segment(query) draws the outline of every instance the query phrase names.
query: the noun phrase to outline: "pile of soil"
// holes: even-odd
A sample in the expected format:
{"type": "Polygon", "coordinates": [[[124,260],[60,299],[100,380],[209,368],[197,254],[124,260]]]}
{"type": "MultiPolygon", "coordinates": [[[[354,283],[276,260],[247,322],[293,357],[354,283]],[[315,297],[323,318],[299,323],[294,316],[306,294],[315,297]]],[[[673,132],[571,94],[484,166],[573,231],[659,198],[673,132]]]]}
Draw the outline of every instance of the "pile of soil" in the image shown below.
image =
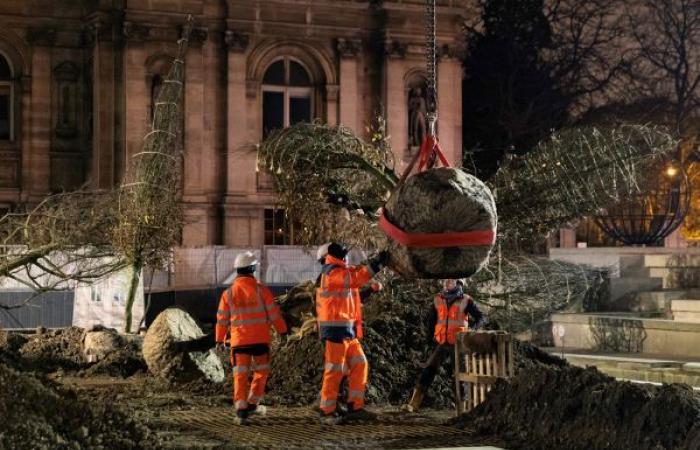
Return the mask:
{"type": "Polygon", "coordinates": [[[507,440],[512,447],[526,450],[571,449],[599,449],[620,450],[633,448],[640,450],[685,449],[700,449],[700,401],[691,388],[685,385],[675,384],[653,387],[617,381],[593,368],[584,369],[570,366],[535,366],[521,370],[509,383],[499,381],[486,400],[473,411],[457,420],[457,424],[472,429],[476,426],[480,434],[497,435],[507,440]]]}
{"type": "MultiPolygon", "coordinates": [[[[400,279],[385,281],[385,289],[368,300],[364,313],[365,324],[362,345],[369,362],[369,379],[366,395],[367,403],[380,404],[400,404],[406,401],[416,382],[420,369],[418,365],[426,359],[435,344],[425,325],[432,306],[432,297],[440,288],[432,281],[406,282],[400,279]]],[[[324,347],[313,327],[305,326],[303,333],[299,328],[286,344],[273,347],[271,376],[268,385],[267,401],[287,405],[312,405],[318,398],[322,381],[324,347]]],[[[454,385],[450,362],[445,362],[440,370],[424,401],[424,406],[440,408],[453,407],[453,395],[454,385]]],[[[550,355],[527,343],[516,342],[514,350],[516,368],[553,365],[558,366],[566,365],[565,361],[550,355]]],[[[305,318],[310,312],[299,308],[299,303],[295,302],[295,313],[305,318]]],[[[295,291],[293,298],[305,297],[295,291]]],[[[282,298],[282,309],[285,310],[286,299],[282,298]]]]}
{"type": "Polygon", "coordinates": [[[38,330],[38,333],[27,336],[27,342],[19,348],[19,355],[28,363],[40,369],[49,371],[58,369],[69,370],[79,370],[85,361],[82,349],[82,342],[85,330],[78,327],[69,327],[69,328],[46,331],[38,330]]]}
{"type": "Polygon", "coordinates": [[[26,372],[19,372],[0,361],[0,418],[0,449],[77,449],[81,448],[100,449],[139,449],[158,448],[158,443],[155,437],[150,437],[148,429],[138,424],[126,414],[103,402],[86,402],[77,398],[73,392],[58,387],[49,381],[26,372]]]}
{"type": "Polygon", "coordinates": [[[77,327],[64,328],[47,332],[41,329],[35,334],[27,335],[19,333],[10,333],[0,330],[0,350],[4,361],[10,363],[14,366],[46,373],[55,371],[70,372],[83,376],[105,375],[125,378],[145,371],[146,367],[141,354],[140,347],[136,341],[123,339],[113,330],[107,331],[103,328],[99,328],[100,333],[114,333],[117,346],[96,362],[88,362],[83,342],[85,335],[91,332],[77,327]]]}

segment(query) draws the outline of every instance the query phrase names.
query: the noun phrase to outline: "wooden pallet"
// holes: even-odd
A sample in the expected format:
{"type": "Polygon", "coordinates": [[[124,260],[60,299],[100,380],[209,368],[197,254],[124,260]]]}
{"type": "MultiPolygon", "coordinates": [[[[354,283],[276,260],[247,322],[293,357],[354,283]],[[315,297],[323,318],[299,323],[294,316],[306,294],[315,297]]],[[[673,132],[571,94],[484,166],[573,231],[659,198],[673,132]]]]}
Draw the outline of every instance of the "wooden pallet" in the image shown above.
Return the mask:
{"type": "Polygon", "coordinates": [[[455,345],[455,388],[457,411],[457,416],[472,409],[482,402],[497,380],[511,377],[514,373],[512,338],[510,334],[500,331],[486,331],[482,332],[467,332],[458,334],[455,345]],[[462,387],[464,382],[464,396],[462,387]]]}

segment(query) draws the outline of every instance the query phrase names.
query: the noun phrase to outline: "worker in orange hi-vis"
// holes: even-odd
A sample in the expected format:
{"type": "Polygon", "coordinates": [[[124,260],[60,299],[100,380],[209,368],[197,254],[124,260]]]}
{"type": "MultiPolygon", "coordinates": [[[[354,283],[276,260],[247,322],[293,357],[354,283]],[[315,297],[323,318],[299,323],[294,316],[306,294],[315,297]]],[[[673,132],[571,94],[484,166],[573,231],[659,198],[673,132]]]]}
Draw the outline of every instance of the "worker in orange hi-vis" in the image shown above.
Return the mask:
{"type": "Polygon", "coordinates": [[[238,254],[233,264],[238,274],[231,287],[222,294],[217,312],[216,337],[217,349],[225,346],[227,335],[230,335],[231,359],[233,370],[233,400],[237,412],[236,423],[242,425],[246,423],[248,416],[254,413],[265,414],[265,407],[259,404],[265,392],[265,387],[270,370],[269,346],[271,339],[270,328],[274,327],[281,336],[287,334],[287,327],[269,289],[256,279],[254,273],[258,262],[252,252],[238,254]],[[252,373],[252,382],[249,389],[249,378],[252,373]]]}
{"type": "Polygon", "coordinates": [[[316,294],[316,306],[320,337],[325,342],[323,382],[320,401],[321,419],[322,424],[337,424],[343,419],[337,412],[337,400],[340,386],[346,366],[349,370],[349,383],[348,402],[350,411],[344,419],[351,420],[369,420],[376,416],[364,409],[365,403],[364,395],[368,376],[368,364],[359,340],[362,336],[362,307],[359,289],[370,281],[374,274],[383,268],[388,256],[387,252],[381,252],[369,261],[367,266],[350,266],[344,261],[349,249],[343,245],[338,243],[330,243],[323,267],[319,287],[316,294]]]}

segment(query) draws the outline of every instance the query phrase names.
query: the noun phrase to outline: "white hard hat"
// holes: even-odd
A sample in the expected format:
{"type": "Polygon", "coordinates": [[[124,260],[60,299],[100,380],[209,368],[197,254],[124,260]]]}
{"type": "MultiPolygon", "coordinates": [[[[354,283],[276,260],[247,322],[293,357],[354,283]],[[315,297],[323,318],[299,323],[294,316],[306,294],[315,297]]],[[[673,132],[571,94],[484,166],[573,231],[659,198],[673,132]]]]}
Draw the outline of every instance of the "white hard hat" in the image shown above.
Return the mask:
{"type": "Polygon", "coordinates": [[[327,256],[330,243],[326,243],[318,247],[317,254],[317,260],[324,258],[327,256]]]}
{"type": "Polygon", "coordinates": [[[237,269],[243,268],[259,264],[256,257],[251,251],[245,251],[247,252],[239,253],[236,257],[234,263],[234,268],[237,269]]]}

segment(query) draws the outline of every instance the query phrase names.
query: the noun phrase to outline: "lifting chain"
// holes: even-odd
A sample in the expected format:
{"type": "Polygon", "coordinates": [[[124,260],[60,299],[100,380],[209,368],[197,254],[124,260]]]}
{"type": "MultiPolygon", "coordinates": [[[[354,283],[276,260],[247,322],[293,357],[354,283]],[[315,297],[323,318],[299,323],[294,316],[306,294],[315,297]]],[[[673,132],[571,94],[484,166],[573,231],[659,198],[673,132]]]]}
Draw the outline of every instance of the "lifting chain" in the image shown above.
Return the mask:
{"type": "Polygon", "coordinates": [[[426,61],[427,93],[427,112],[428,134],[432,136],[436,135],[437,109],[436,67],[436,0],[426,0],[426,61]]]}

